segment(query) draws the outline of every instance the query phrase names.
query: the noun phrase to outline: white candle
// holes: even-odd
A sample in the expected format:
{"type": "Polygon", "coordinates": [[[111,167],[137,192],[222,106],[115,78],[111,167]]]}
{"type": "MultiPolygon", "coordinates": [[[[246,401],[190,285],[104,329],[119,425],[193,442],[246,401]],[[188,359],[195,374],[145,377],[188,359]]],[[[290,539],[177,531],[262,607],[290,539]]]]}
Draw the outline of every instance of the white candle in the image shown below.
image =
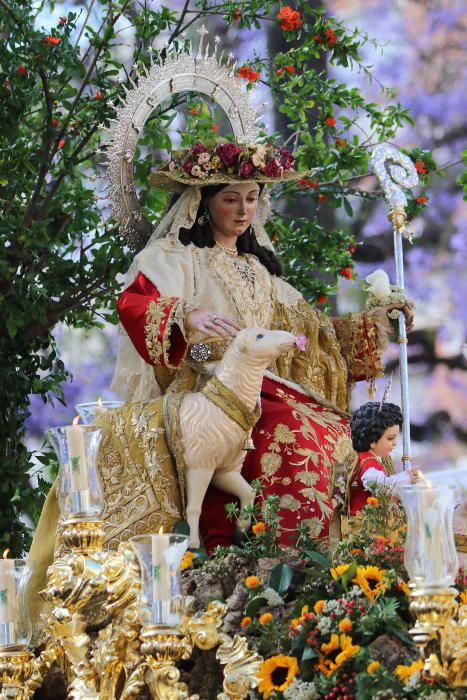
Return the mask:
{"type": "Polygon", "coordinates": [[[162,534],[162,527],[158,535],[152,535],[152,555],[153,595],[153,602],[171,600],[170,570],[168,560],[165,554],[170,545],[170,539],[168,534],[162,534]]]}
{"type": "Polygon", "coordinates": [[[87,474],[87,468],[85,447],[84,434],[81,426],[77,424],[79,416],[74,419],[72,426],[67,426],[66,430],[68,446],[68,455],[71,483],[71,489],[76,490],[85,490],[89,488],[87,474]]]}
{"type": "Polygon", "coordinates": [[[95,408],[95,417],[96,417],[100,416],[106,412],[106,410],[100,397],[98,397],[95,408]]]}
{"type": "Polygon", "coordinates": [[[16,590],[14,570],[14,560],[5,558],[0,559],[0,624],[15,622],[17,615],[17,611],[16,590]]]}

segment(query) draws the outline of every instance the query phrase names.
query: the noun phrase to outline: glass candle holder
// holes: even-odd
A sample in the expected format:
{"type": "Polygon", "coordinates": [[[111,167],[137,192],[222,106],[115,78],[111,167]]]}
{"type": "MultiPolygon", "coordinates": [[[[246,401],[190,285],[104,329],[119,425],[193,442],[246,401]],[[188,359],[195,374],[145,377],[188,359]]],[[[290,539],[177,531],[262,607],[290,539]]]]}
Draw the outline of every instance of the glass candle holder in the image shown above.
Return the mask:
{"type": "Polygon", "coordinates": [[[122,400],[104,401],[99,400],[95,402],[81,403],[74,406],[84,424],[88,424],[92,423],[94,419],[111,409],[121,407],[124,403],[122,400]]]}
{"type": "Polygon", "coordinates": [[[458,570],[458,562],[453,531],[453,517],[456,494],[456,487],[452,485],[432,485],[427,481],[421,481],[414,484],[405,484],[397,487],[407,518],[407,532],[404,559],[405,565],[410,578],[417,588],[446,588],[453,586],[458,570]]]}
{"type": "Polygon", "coordinates": [[[98,453],[103,434],[101,428],[85,425],[75,425],[50,429],[46,431],[47,436],[58,456],[60,465],[58,493],[58,501],[62,516],[67,520],[73,518],[98,518],[104,509],[103,494],[96,465],[98,453]]]}
{"type": "Polygon", "coordinates": [[[31,636],[31,625],[27,609],[26,589],[28,580],[32,572],[32,566],[23,559],[0,559],[0,652],[10,650],[21,650],[28,646],[31,636]]]}
{"type": "Polygon", "coordinates": [[[129,541],[137,556],[140,567],[142,584],[139,602],[139,616],[143,626],[153,625],[167,627],[177,631],[181,621],[183,612],[183,597],[181,593],[181,564],[184,554],[188,548],[189,538],[184,535],[168,533],[159,533],[132,537],[129,541]]]}

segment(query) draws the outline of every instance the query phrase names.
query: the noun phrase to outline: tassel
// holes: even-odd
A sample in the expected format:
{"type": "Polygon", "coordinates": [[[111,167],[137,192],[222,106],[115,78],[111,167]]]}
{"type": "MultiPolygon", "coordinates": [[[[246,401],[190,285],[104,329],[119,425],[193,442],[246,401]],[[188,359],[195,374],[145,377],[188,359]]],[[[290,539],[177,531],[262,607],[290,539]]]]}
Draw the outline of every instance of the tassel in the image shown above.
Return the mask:
{"type": "Polygon", "coordinates": [[[254,443],[252,439],[252,431],[250,430],[247,434],[242,449],[245,451],[251,451],[255,449],[255,447],[254,443]]]}
{"type": "Polygon", "coordinates": [[[373,378],[369,380],[368,385],[368,397],[369,401],[374,401],[377,391],[376,382],[374,378],[373,378]]]}

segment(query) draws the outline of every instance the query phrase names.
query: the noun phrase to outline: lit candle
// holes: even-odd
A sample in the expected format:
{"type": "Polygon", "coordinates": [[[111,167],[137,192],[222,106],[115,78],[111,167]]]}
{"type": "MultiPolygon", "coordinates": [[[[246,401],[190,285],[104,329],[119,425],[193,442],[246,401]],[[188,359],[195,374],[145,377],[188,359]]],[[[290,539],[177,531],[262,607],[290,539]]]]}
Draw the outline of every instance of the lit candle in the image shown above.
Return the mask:
{"type": "Polygon", "coordinates": [[[106,410],[101,399],[101,397],[98,397],[95,408],[95,417],[96,417],[100,416],[106,412],[106,410]]]}
{"type": "Polygon", "coordinates": [[[87,468],[85,446],[84,435],[81,426],[77,424],[80,416],[76,416],[73,422],[72,426],[67,426],[66,431],[68,447],[68,457],[70,469],[71,488],[77,491],[89,489],[87,474],[87,468]]]}
{"type": "Polygon", "coordinates": [[[0,561],[0,624],[10,623],[15,621],[17,616],[16,591],[14,567],[14,560],[6,558],[9,550],[4,551],[3,557],[0,561]]]}

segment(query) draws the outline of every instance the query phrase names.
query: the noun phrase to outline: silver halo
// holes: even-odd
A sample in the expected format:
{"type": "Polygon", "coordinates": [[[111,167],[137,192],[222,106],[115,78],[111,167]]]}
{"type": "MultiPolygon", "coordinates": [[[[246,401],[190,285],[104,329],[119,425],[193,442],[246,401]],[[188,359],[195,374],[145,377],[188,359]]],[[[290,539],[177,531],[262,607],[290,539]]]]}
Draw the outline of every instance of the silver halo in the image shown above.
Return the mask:
{"type": "Polygon", "coordinates": [[[257,141],[259,129],[254,123],[259,120],[256,111],[248,104],[248,96],[239,78],[235,76],[236,63],[232,55],[224,60],[224,52],[217,56],[218,41],[214,42],[214,52],[209,56],[209,43],[203,51],[204,38],[207,32],[204,26],[197,32],[201,35],[198,50],[194,55],[190,43],[187,50],[179,51],[174,47],[161,63],[154,63],[152,52],[150,69],[143,68],[144,74],[138,74],[137,85],[131,78],[132,89],[125,88],[126,98],[118,108],[112,127],[106,130],[110,133],[107,164],[108,195],[112,203],[112,212],[122,234],[126,237],[131,248],[139,250],[144,246],[154,228],[142,211],[136,192],[134,180],[134,156],[139,136],[153,111],[165,100],[182,91],[194,91],[208,96],[218,104],[226,113],[236,140],[245,143],[257,141]]]}

